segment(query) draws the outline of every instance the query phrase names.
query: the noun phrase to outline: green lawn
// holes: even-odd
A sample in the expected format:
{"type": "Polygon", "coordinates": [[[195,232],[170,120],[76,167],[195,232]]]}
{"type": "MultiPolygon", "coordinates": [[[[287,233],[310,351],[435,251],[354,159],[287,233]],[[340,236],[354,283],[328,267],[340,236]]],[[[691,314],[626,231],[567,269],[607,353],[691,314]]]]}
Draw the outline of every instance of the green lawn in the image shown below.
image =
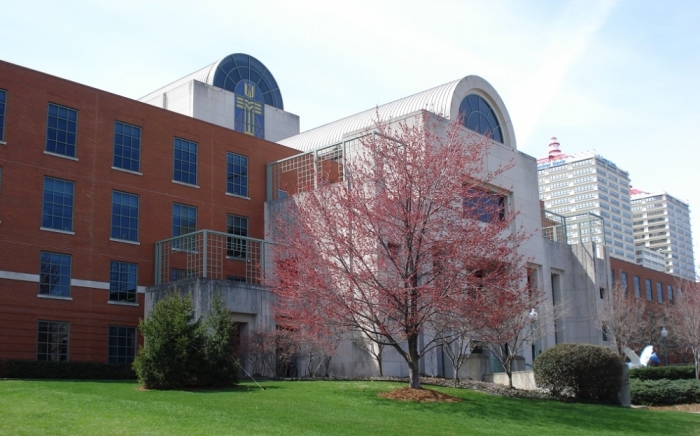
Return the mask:
{"type": "Polygon", "coordinates": [[[434,388],[464,399],[459,403],[407,403],[377,398],[377,393],[404,386],[385,382],[264,382],[265,392],[250,383],[244,383],[236,389],[192,392],[182,391],[139,391],[136,382],[28,381],[4,380],[0,382],[0,435],[215,435],[234,434],[307,435],[311,434],[384,435],[451,435],[484,434],[524,435],[563,434],[585,435],[700,434],[700,414],[624,409],[616,407],[494,397],[473,391],[444,388],[434,388]]]}

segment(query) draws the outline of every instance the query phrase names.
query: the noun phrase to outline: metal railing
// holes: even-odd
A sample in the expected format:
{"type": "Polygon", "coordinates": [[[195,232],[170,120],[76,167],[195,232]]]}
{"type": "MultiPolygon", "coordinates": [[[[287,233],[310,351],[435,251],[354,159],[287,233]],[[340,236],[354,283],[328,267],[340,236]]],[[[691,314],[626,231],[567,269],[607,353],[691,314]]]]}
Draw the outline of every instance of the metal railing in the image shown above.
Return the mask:
{"type": "Polygon", "coordinates": [[[191,233],[156,242],[155,249],[155,285],[193,277],[197,277],[236,281],[257,284],[261,284],[265,271],[268,267],[267,262],[271,257],[269,251],[272,242],[210,230],[201,230],[191,233]]]}
{"type": "Polygon", "coordinates": [[[566,217],[546,210],[542,209],[542,234],[544,238],[557,242],[567,244],[567,234],[566,217]]]}
{"type": "Polygon", "coordinates": [[[557,242],[568,244],[576,244],[582,242],[594,242],[606,245],[605,240],[605,222],[602,216],[589,212],[571,216],[565,216],[549,211],[542,209],[542,234],[544,238],[557,242]]]}

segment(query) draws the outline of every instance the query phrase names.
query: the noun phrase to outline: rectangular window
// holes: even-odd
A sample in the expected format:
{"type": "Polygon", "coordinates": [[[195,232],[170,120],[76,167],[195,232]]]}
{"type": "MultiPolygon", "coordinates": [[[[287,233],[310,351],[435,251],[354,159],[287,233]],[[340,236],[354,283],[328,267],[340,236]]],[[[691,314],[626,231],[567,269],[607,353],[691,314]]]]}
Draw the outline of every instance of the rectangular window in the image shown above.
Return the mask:
{"type": "Polygon", "coordinates": [[[227,183],[226,192],[232,194],[247,197],[248,195],[248,159],[249,158],[232,153],[227,153],[227,183]]]}
{"type": "Polygon", "coordinates": [[[69,322],[45,321],[38,321],[37,328],[37,360],[44,361],[68,361],[69,341],[69,322]]]}
{"type": "Polygon", "coordinates": [[[501,221],[505,219],[505,197],[501,195],[480,190],[481,189],[470,189],[468,195],[463,201],[463,209],[467,217],[471,217],[483,222],[490,222],[501,221]]]}
{"type": "Polygon", "coordinates": [[[171,273],[171,281],[176,281],[189,278],[196,277],[196,275],[194,271],[184,269],[172,268],[171,273]]]}
{"type": "Polygon", "coordinates": [[[659,303],[663,303],[663,287],[662,283],[658,282],[657,283],[657,302],[659,303]]]}
{"type": "Polygon", "coordinates": [[[117,191],[113,191],[112,202],[112,211],[111,238],[129,241],[138,241],[139,197],[136,195],[117,191]]]}
{"type": "Polygon", "coordinates": [[[71,255],[42,252],[40,256],[40,283],[39,294],[46,295],[66,297],[70,297],[71,269],[71,255]]]}
{"type": "Polygon", "coordinates": [[[74,182],[45,177],[43,195],[42,220],[42,227],[47,228],[65,231],[73,231],[72,221],[73,219],[74,195],[74,182]]]}
{"type": "Polygon", "coordinates": [[[197,143],[178,138],[174,138],[174,180],[180,182],[193,185],[197,185],[197,143]]]}
{"type": "Polygon", "coordinates": [[[78,115],[77,110],[49,103],[48,108],[47,133],[46,140],[46,151],[70,157],[76,157],[77,119],[78,115]]]}
{"type": "Polygon", "coordinates": [[[652,283],[650,279],[645,279],[645,284],[646,296],[648,301],[653,301],[652,288],[652,283]]]}
{"type": "Polygon", "coordinates": [[[0,89],[0,141],[5,141],[4,133],[5,119],[5,114],[7,95],[7,91],[0,89]]]}
{"type": "MultiPolygon", "coordinates": [[[[227,215],[227,233],[239,236],[248,236],[248,218],[232,215],[227,215]]],[[[227,256],[240,259],[245,259],[247,255],[247,240],[239,238],[228,238],[227,249],[227,256]]]]}
{"type": "Polygon", "coordinates": [[[136,297],[137,293],[137,264],[115,261],[110,262],[110,301],[127,302],[135,303],[137,301],[136,297]]]}
{"type": "Polygon", "coordinates": [[[140,153],[141,131],[140,127],[134,126],[117,121],[115,121],[114,148],[114,156],[113,165],[114,167],[136,172],[140,172],[140,153]]]}
{"type": "Polygon", "coordinates": [[[628,273],[620,271],[620,276],[621,286],[625,293],[629,292],[628,291],[628,286],[627,274],[628,273]]]}
{"type": "Polygon", "coordinates": [[[108,363],[113,364],[127,364],[132,363],[135,357],[136,347],[136,329],[133,327],[109,326],[108,353],[108,363]]]}
{"type": "Polygon", "coordinates": [[[634,283],[634,291],[636,299],[641,297],[641,291],[640,280],[639,276],[635,276],[633,277],[634,283]]]}
{"type": "Polygon", "coordinates": [[[667,285],[667,298],[670,303],[673,304],[673,289],[672,285],[667,285]]]}
{"type": "MultiPolygon", "coordinates": [[[[197,228],[197,210],[195,207],[178,204],[173,204],[173,224],[172,235],[173,237],[180,236],[190,233],[195,232],[197,228]]],[[[180,238],[172,241],[172,247],[187,250],[195,250],[196,248],[195,243],[196,241],[194,237],[190,237],[186,238],[180,238]]]]}

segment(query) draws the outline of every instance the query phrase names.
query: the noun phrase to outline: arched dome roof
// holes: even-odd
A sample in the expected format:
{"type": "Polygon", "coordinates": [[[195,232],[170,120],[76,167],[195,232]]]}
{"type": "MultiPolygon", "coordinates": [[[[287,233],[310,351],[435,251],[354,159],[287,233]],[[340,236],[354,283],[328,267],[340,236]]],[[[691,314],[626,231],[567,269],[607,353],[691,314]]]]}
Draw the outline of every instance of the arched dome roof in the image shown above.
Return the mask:
{"type": "MultiPolygon", "coordinates": [[[[474,95],[489,106],[492,112],[492,118],[488,118],[491,122],[496,121],[500,132],[500,137],[492,135],[493,139],[511,148],[516,149],[515,138],[511,121],[504,104],[492,86],[483,79],[477,76],[468,76],[463,78],[377,107],[301,133],[277,142],[283,145],[303,151],[309,151],[341,141],[345,135],[371,127],[378,115],[382,121],[401,117],[420,110],[426,110],[440,115],[448,119],[458,119],[465,109],[460,110],[460,106],[467,97],[474,95]]],[[[473,129],[479,133],[489,133],[488,129],[473,129]]]]}

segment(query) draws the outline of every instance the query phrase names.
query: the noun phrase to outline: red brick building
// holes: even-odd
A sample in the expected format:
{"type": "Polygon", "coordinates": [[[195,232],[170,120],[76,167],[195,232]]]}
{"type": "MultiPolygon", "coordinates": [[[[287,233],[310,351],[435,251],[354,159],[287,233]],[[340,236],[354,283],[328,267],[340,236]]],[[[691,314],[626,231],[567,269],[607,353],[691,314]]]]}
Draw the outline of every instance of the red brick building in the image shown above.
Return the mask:
{"type": "MultiPolygon", "coordinates": [[[[263,239],[266,190],[266,163],[299,153],[293,149],[194,118],[15,65],[0,61],[0,359],[29,359],[109,362],[128,362],[133,358],[138,338],[136,328],[144,313],[144,287],[154,284],[154,242],[202,228],[263,239]]],[[[227,259],[222,267],[234,276],[241,267],[239,259],[227,259]]]]}

